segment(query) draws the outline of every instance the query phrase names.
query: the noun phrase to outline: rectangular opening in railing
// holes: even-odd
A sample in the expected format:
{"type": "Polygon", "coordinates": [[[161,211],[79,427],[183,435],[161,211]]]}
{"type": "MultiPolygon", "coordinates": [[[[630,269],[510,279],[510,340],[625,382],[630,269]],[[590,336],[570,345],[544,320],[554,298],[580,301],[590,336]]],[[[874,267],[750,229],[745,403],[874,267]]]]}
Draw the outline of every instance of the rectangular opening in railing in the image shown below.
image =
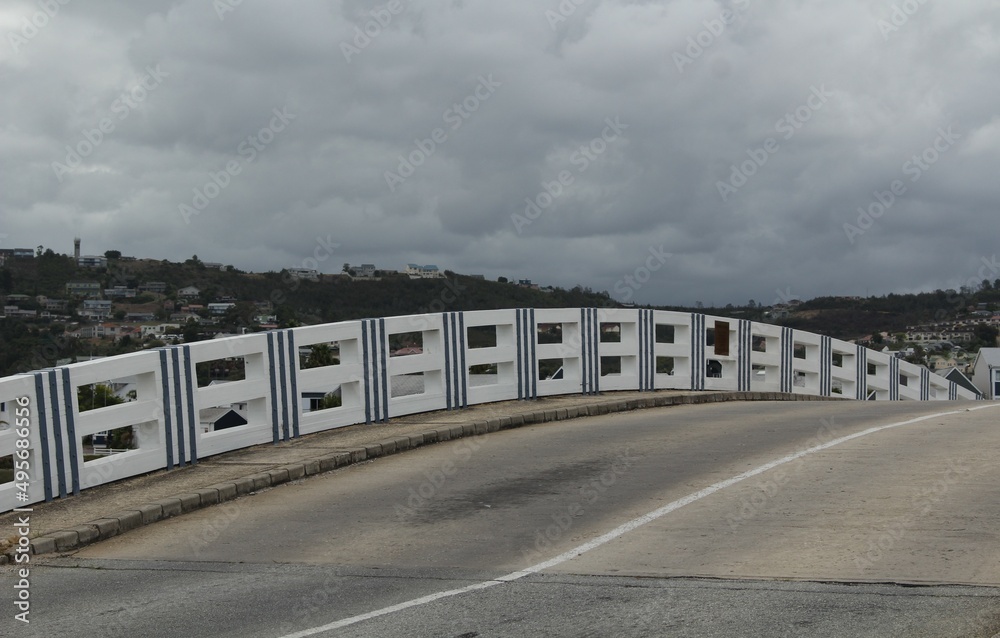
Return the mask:
{"type": "Polygon", "coordinates": [[[307,391],[301,393],[301,409],[303,414],[321,412],[342,407],[344,403],[343,391],[343,387],[339,384],[332,387],[320,390],[307,391]]]}
{"type": "Polygon", "coordinates": [[[480,387],[500,384],[499,363],[489,363],[470,366],[469,365],[468,370],[469,385],[472,387],[480,387]]]}
{"type": "Polygon", "coordinates": [[[15,474],[14,455],[0,456],[0,485],[8,483],[14,482],[15,474]]]}
{"type": "Polygon", "coordinates": [[[673,325],[663,324],[655,324],[655,339],[656,343],[671,344],[675,343],[675,328],[673,325]]]}
{"type": "Polygon", "coordinates": [[[400,333],[391,333],[388,337],[390,357],[398,357],[418,355],[424,353],[424,334],[420,331],[400,333]]]}
{"type": "Polygon", "coordinates": [[[539,323],[537,326],[537,344],[559,344],[563,342],[563,327],[562,323],[539,323]]]}
{"type": "Polygon", "coordinates": [[[497,346],[497,326],[493,325],[485,326],[471,326],[467,328],[467,340],[469,349],[492,348],[497,346]]]}
{"type": "Polygon", "coordinates": [[[664,356],[656,356],[656,373],[659,374],[674,375],[675,371],[675,362],[674,357],[664,356]]]}
{"type": "Polygon", "coordinates": [[[538,359],[538,376],[539,380],[556,380],[564,378],[564,360],[560,358],[552,358],[548,359],[538,359]]]}
{"type": "MultiPolygon", "coordinates": [[[[302,370],[341,365],[342,361],[341,352],[341,344],[338,340],[333,342],[318,343],[300,347],[298,349],[299,369],[302,370]]],[[[351,340],[353,343],[353,348],[356,352],[356,340],[351,340]]]]}
{"type": "Polygon", "coordinates": [[[603,377],[613,375],[621,375],[622,371],[622,357],[618,356],[600,356],[600,375],[603,377]]]}
{"type": "Polygon", "coordinates": [[[425,377],[425,372],[416,372],[407,374],[393,375],[390,379],[390,394],[391,398],[396,398],[408,396],[424,394],[426,390],[425,377]]]}
{"type": "Polygon", "coordinates": [[[622,325],[619,323],[600,323],[600,342],[605,343],[620,343],[622,340],[622,325]]]}
{"type": "Polygon", "coordinates": [[[246,359],[241,356],[223,358],[200,362],[196,364],[197,383],[199,388],[222,383],[246,380],[246,359]]]}

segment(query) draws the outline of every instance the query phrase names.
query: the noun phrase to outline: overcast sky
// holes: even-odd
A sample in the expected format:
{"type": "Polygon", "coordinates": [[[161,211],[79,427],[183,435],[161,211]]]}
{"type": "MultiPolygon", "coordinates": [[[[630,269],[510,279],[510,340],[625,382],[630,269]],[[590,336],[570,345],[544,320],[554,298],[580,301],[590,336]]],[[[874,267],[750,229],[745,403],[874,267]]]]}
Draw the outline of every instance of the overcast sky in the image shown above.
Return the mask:
{"type": "Polygon", "coordinates": [[[618,300],[665,304],[772,302],[784,296],[859,295],[958,287],[971,279],[1000,278],[997,211],[1000,200],[1000,4],[995,0],[502,0],[365,0],[5,1],[0,9],[0,181],[0,247],[48,247],[71,254],[74,235],[82,237],[84,255],[117,248],[127,255],[182,261],[192,255],[254,271],[307,266],[332,274],[346,262],[401,269],[408,262],[437,264],[443,269],[609,291],[618,300]]]}

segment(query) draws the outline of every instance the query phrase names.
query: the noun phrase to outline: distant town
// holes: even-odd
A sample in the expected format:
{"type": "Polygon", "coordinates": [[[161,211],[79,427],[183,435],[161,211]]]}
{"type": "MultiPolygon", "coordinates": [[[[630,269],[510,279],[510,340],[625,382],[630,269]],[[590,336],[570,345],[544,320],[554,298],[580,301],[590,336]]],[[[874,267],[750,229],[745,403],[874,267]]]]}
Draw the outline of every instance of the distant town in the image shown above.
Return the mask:
{"type": "MultiPolygon", "coordinates": [[[[7,349],[14,347],[13,323],[27,327],[30,336],[58,344],[58,358],[39,357],[37,344],[31,362],[14,353],[3,361],[7,375],[14,365],[42,367],[152,347],[350,318],[511,306],[579,306],[630,307],[635,305],[616,302],[606,293],[578,287],[568,291],[523,279],[488,281],[480,274],[460,275],[431,264],[408,263],[397,269],[372,263],[344,264],[339,274],[325,274],[310,268],[287,268],[278,273],[246,273],[230,266],[193,257],[181,263],[125,256],[112,249],[100,255],[83,254],[77,238],[72,257],[41,247],[0,249],[0,284],[7,349]]],[[[768,306],[750,301],[747,305],[695,310],[812,330],[888,352],[943,374],[955,369],[969,373],[980,347],[995,347],[1000,329],[1000,280],[993,283],[984,281],[979,291],[938,291],[941,301],[922,299],[928,309],[907,314],[899,311],[904,295],[881,298],[840,297],[811,300],[785,299],[768,306]],[[889,324],[890,328],[863,332],[859,330],[876,323],[889,324]],[[907,317],[926,317],[932,320],[899,323],[907,317]]]]}

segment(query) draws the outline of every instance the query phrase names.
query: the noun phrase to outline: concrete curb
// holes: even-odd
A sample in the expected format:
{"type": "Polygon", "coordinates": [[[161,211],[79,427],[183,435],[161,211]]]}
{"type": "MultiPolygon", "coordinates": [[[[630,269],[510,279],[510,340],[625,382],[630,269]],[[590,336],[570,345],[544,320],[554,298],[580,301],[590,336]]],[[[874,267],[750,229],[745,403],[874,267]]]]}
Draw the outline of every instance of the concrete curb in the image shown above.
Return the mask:
{"type": "MultiPolygon", "coordinates": [[[[46,533],[30,540],[31,553],[35,555],[72,551],[168,518],[222,503],[268,488],[362,462],[437,443],[535,424],[649,408],[737,401],[838,401],[842,398],[767,392],[718,392],[709,394],[661,396],[626,400],[609,399],[570,408],[553,409],[476,421],[461,425],[443,426],[420,433],[390,438],[239,478],[108,514],[104,517],[70,528],[46,533]]],[[[10,547],[0,558],[0,565],[13,564],[17,547],[10,547]]]]}

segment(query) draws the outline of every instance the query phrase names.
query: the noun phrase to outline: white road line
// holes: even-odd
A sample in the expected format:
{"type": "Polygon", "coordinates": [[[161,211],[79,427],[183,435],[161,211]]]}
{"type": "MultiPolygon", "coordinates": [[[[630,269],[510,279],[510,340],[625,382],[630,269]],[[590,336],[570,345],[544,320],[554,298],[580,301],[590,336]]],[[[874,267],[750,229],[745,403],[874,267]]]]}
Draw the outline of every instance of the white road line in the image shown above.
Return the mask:
{"type": "Polygon", "coordinates": [[[517,580],[563,563],[612,541],[635,529],[674,511],[742,481],[798,459],[852,440],[890,429],[936,418],[996,407],[1000,404],[992,404],[974,408],[937,413],[914,418],[906,421],[874,427],[829,441],[783,457],[711,485],[632,520],[604,534],[553,558],[518,571],[490,580],[460,588],[438,592],[363,614],[347,618],[321,626],[285,635],[280,638],[302,638],[344,627],[420,605],[517,580]]]}

